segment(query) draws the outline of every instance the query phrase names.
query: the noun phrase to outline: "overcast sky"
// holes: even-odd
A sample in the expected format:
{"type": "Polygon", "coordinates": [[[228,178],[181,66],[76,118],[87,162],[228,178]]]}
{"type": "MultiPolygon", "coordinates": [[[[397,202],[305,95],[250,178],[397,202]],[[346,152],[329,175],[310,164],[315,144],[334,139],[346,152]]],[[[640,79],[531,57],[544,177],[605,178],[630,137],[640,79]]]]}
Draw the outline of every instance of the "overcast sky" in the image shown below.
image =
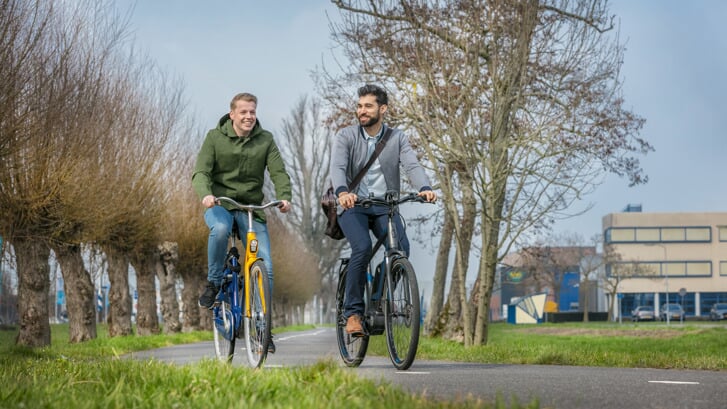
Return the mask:
{"type": "MultiPolygon", "coordinates": [[[[641,160],[649,178],[647,185],[628,188],[627,180],[611,177],[579,205],[593,204],[593,208],[582,216],[557,223],[555,231],[577,233],[587,238],[601,232],[601,219],[606,214],[620,211],[628,204],[642,204],[644,212],[683,212],[720,211],[727,209],[727,176],[724,171],[727,119],[727,47],[727,2],[719,0],[620,0],[611,2],[611,9],[627,47],[622,71],[627,106],[646,119],[642,134],[656,149],[641,160]]],[[[258,114],[263,126],[276,132],[299,96],[314,92],[310,72],[325,59],[330,62],[330,38],[326,12],[335,18],[338,11],[327,1],[274,0],[216,1],[185,0],[181,1],[142,1],[137,4],[131,22],[139,45],[170,72],[183,77],[199,123],[208,129],[227,111],[231,96],[240,91],[252,92],[259,97],[258,114]]],[[[119,8],[129,7],[131,0],[119,0],[119,8]]]]}

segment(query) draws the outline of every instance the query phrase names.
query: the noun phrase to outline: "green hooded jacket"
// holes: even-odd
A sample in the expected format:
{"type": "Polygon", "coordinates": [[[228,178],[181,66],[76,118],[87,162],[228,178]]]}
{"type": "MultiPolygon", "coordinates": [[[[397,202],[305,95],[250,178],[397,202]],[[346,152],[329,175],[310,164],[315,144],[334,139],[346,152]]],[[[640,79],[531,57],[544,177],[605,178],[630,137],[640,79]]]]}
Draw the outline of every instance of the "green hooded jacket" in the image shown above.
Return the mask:
{"type": "MultiPolygon", "coordinates": [[[[248,137],[237,137],[228,113],[219,120],[217,127],[208,132],[198,155],[192,179],[192,185],[200,200],[208,195],[229,197],[243,204],[261,204],[264,198],[263,189],[266,167],[274,184],[277,200],[291,200],[291,182],[280,153],[271,133],[263,129],[258,120],[248,137]]],[[[265,222],[265,214],[260,210],[255,217],[265,222]]]]}

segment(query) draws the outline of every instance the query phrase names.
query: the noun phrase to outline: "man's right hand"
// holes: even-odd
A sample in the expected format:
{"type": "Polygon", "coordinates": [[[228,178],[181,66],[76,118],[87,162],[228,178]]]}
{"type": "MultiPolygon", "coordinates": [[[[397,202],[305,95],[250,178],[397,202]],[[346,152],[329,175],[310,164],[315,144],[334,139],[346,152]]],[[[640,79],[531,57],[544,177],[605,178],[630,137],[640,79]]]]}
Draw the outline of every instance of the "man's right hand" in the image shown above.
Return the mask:
{"type": "Polygon", "coordinates": [[[202,203],[206,208],[210,208],[215,206],[215,196],[211,195],[207,195],[202,199],[202,203]]]}
{"type": "Polygon", "coordinates": [[[339,204],[345,209],[348,209],[353,208],[357,199],[357,195],[353,193],[345,192],[343,192],[339,194],[338,199],[339,204]]]}

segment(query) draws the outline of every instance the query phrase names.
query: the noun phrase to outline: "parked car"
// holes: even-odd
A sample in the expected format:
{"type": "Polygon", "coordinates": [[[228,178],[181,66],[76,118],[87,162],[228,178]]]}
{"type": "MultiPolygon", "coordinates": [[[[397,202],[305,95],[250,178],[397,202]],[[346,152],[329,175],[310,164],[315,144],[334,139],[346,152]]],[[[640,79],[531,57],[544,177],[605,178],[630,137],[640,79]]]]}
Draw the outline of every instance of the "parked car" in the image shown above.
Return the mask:
{"type": "Polygon", "coordinates": [[[727,303],[715,303],[712,307],[710,311],[710,320],[718,320],[727,319],[727,303]]]}
{"type": "Polygon", "coordinates": [[[632,320],[636,322],[641,321],[648,320],[652,321],[655,320],[655,312],[653,306],[638,306],[631,312],[632,320]]]}
{"type": "Polygon", "coordinates": [[[680,304],[671,303],[667,304],[663,304],[660,309],[660,321],[667,321],[667,313],[669,317],[669,321],[683,320],[684,316],[684,312],[680,304]]]}

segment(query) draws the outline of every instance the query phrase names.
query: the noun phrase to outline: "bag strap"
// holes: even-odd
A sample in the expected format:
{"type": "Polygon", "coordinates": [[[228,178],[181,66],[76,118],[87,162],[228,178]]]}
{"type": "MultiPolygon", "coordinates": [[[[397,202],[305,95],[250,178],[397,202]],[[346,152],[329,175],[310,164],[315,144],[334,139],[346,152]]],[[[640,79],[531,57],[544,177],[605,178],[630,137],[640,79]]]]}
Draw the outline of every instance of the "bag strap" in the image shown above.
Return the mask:
{"type": "Polygon", "coordinates": [[[383,149],[386,143],[388,138],[393,131],[392,128],[387,127],[384,134],[381,139],[377,144],[373,153],[366,164],[356,176],[349,187],[349,192],[352,192],[358,185],[365,174],[379,155],[383,149]]]}

